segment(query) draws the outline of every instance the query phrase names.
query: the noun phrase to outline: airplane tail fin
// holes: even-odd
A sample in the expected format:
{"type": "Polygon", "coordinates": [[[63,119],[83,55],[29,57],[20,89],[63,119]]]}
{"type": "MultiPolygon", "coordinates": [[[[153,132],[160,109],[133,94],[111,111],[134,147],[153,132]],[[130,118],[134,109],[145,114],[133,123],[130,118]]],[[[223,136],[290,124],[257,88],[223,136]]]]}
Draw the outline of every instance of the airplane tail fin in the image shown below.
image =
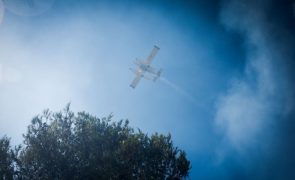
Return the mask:
{"type": "Polygon", "coordinates": [[[163,70],[161,69],[157,72],[157,76],[152,80],[155,81],[160,77],[163,70]]]}

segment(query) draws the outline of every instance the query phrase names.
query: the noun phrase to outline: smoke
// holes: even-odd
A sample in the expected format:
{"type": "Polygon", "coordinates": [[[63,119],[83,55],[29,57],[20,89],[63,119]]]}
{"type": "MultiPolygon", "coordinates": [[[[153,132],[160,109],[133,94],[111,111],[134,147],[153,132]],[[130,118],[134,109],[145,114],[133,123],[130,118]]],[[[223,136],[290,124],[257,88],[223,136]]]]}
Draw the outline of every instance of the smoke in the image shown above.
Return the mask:
{"type": "Polygon", "coordinates": [[[203,108],[206,108],[203,106],[199,103],[197,101],[192,95],[174,83],[163,77],[160,77],[159,80],[174,90],[175,90],[175,92],[196,106],[203,108]]]}
{"type": "MultiPolygon", "coordinates": [[[[258,159],[264,157],[265,160],[260,163],[270,165],[263,167],[268,170],[272,169],[274,164],[280,161],[281,165],[285,166],[289,162],[283,160],[281,153],[292,147],[294,143],[292,138],[286,139],[286,134],[293,135],[283,132],[290,132],[294,124],[292,121],[294,108],[294,80],[292,70],[294,66],[294,43],[293,26],[290,28],[290,22],[295,23],[289,17],[293,10],[291,2],[281,2],[261,0],[262,1],[249,1],[243,0],[239,1],[230,0],[224,1],[221,13],[221,21],[227,29],[238,32],[244,37],[245,43],[245,50],[247,54],[247,61],[243,78],[233,80],[227,92],[222,95],[217,102],[217,106],[215,122],[225,135],[225,140],[229,142],[234,149],[246,160],[245,164],[251,162],[252,168],[259,166],[258,159]],[[285,128],[287,123],[289,123],[289,129],[285,128]],[[288,147],[281,141],[287,142],[288,147]]],[[[268,175],[258,172],[263,177],[271,177],[274,173],[269,172],[268,175]]],[[[280,172],[279,178],[283,174],[289,178],[288,173],[280,172]]],[[[291,172],[290,168],[283,171],[287,172],[291,172]]]]}

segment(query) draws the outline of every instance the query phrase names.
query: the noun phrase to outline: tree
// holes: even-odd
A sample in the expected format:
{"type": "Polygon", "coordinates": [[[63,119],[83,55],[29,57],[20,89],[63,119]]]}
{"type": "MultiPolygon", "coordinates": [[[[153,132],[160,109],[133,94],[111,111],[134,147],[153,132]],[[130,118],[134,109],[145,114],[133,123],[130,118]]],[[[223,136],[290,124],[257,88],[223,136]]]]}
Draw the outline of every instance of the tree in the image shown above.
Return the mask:
{"type": "Polygon", "coordinates": [[[20,170],[19,178],[22,179],[180,179],[188,177],[188,173],[190,168],[190,163],[186,158],[185,152],[173,146],[171,135],[152,134],[150,137],[139,130],[136,131],[129,126],[128,120],[116,122],[112,122],[112,114],[108,117],[100,119],[85,112],[80,112],[76,115],[71,111],[68,105],[62,112],[54,113],[47,110],[41,115],[36,116],[28,127],[28,131],[24,136],[24,147],[20,152],[18,165],[20,170]]]}
{"type": "Polygon", "coordinates": [[[13,179],[14,176],[16,171],[15,172],[15,167],[14,165],[16,161],[16,157],[14,151],[11,149],[10,144],[10,139],[5,136],[0,139],[0,179],[13,179]]]}

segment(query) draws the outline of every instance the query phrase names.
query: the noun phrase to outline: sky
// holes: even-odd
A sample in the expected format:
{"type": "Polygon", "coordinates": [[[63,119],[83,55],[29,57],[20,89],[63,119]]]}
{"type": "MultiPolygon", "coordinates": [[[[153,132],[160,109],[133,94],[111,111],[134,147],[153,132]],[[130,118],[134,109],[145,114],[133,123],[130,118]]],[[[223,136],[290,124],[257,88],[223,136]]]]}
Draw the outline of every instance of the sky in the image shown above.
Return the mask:
{"type": "Polygon", "coordinates": [[[294,90],[295,30],[295,2],[291,0],[239,0],[197,0],[193,1],[167,0],[152,1],[118,0],[107,1],[75,0],[1,0],[0,5],[0,136],[8,135],[14,144],[22,143],[22,136],[33,117],[48,108],[53,111],[59,111],[70,102],[73,112],[85,111],[102,118],[113,112],[115,122],[121,119],[129,119],[131,126],[150,134],[157,132],[165,134],[171,133],[175,145],[184,150],[192,164],[190,179],[295,179],[295,122],[294,106],[295,94],[294,90]],[[155,82],[143,79],[134,90],[129,86],[135,75],[129,70],[136,58],[145,60],[155,44],[161,48],[153,61],[153,67],[164,69],[161,78],[155,82]]]}

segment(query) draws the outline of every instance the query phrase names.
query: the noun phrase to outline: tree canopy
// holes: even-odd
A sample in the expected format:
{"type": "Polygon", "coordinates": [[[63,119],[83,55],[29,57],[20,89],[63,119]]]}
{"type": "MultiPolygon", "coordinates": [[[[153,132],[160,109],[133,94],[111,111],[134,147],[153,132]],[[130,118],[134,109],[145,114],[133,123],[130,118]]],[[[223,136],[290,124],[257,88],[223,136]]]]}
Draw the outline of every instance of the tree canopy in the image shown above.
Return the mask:
{"type": "Polygon", "coordinates": [[[156,133],[149,136],[140,130],[135,130],[129,126],[128,120],[112,121],[112,115],[101,119],[84,112],[80,112],[75,115],[68,105],[62,112],[53,113],[48,110],[33,118],[24,137],[24,144],[22,148],[18,148],[11,150],[9,143],[9,139],[5,137],[0,140],[0,153],[1,159],[0,169],[1,177],[5,179],[12,177],[16,179],[183,179],[189,176],[190,162],[187,160],[185,152],[173,146],[170,134],[164,135],[156,133]]]}
{"type": "Polygon", "coordinates": [[[14,163],[13,165],[15,158],[14,153],[11,149],[10,144],[10,139],[5,136],[4,137],[0,139],[0,178],[3,179],[12,179],[14,174],[14,163]]]}

